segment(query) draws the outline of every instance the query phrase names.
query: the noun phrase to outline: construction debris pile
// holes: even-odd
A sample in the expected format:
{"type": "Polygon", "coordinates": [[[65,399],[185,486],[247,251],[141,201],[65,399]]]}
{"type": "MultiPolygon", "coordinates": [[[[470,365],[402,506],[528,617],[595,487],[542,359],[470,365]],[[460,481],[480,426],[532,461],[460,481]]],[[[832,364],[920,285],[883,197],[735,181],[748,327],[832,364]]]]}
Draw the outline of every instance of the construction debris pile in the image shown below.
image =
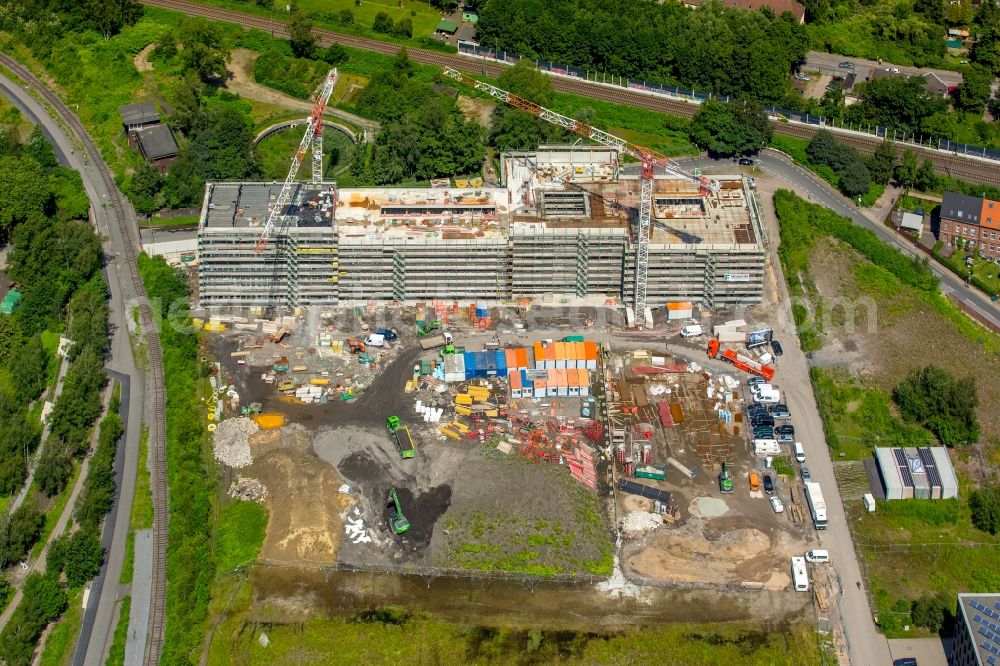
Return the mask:
{"type": "Polygon", "coordinates": [[[228,494],[231,498],[245,501],[262,502],[267,498],[268,492],[263,483],[256,479],[245,477],[238,477],[230,486],[228,494]]]}
{"type": "Polygon", "coordinates": [[[663,524],[663,519],[658,513],[636,511],[627,513],[621,523],[621,529],[624,534],[631,536],[643,533],[656,528],[663,524]]]}
{"type": "Polygon", "coordinates": [[[343,517],[345,532],[346,536],[355,544],[370,543],[372,539],[368,532],[363,520],[361,512],[356,505],[352,510],[346,513],[343,517]]]}
{"type": "Polygon", "coordinates": [[[249,437],[260,430],[255,422],[249,418],[243,417],[236,417],[224,421],[218,425],[213,434],[213,453],[216,460],[232,468],[237,469],[249,466],[253,463],[249,445],[249,437]]]}

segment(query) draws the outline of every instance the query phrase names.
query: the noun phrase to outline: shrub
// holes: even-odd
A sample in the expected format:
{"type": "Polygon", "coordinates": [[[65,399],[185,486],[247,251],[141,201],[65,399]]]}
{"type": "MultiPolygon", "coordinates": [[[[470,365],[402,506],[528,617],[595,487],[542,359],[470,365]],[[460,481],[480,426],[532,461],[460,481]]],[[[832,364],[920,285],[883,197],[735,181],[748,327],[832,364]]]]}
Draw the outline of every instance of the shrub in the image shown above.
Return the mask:
{"type": "Polygon", "coordinates": [[[958,380],[945,370],[932,366],[928,366],[922,369],[913,371],[896,386],[893,392],[893,399],[906,419],[919,423],[928,429],[946,446],[974,443],[979,438],[980,430],[975,411],[979,402],[973,377],[958,380]]]}
{"type": "Polygon", "coordinates": [[[969,495],[968,502],[971,513],[971,519],[976,528],[994,535],[1000,534],[1000,487],[993,486],[974,491],[969,495]]]}

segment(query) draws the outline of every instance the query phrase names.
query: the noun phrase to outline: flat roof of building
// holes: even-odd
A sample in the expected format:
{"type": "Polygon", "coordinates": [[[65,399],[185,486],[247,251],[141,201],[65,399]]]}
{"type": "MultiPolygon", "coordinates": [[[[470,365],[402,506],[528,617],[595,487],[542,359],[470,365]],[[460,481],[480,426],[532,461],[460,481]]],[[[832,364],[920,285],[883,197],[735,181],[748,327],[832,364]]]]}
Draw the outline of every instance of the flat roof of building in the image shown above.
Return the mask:
{"type": "MultiPolygon", "coordinates": [[[[246,183],[208,183],[201,225],[202,230],[242,228],[262,228],[266,222],[271,207],[276,201],[283,184],[275,182],[269,183],[250,182],[246,183]]],[[[278,226],[293,226],[299,228],[312,228],[333,227],[333,216],[334,183],[294,183],[289,203],[278,226]]]]}
{"type": "Polygon", "coordinates": [[[991,666],[1000,663],[1000,614],[1000,594],[983,594],[961,593],[958,596],[958,606],[962,620],[974,644],[978,659],[978,663],[991,666]]]}

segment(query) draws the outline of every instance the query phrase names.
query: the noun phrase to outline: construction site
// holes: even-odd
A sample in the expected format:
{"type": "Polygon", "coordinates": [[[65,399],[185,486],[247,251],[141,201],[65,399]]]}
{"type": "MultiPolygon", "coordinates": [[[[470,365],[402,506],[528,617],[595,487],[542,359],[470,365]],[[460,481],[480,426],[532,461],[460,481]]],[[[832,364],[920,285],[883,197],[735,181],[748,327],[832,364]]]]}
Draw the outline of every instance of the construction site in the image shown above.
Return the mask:
{"type": "Polygon", "coordinates": [[[776,371],[758,343],[772,338],[741,320],[722,321],[724,309],[745,311],[762,302],[767,261],[763,227],[751,178],[686,173],[670,159],[476,81],[476,87],[601,144],[546,147],[501,155],[499,188],[448,180],[427,188],[341,188],[314,172],[309,184],[294,179],[302,159],[321,144],[321,111],[336,71],[329,76],[285,183],[209,183],[198,234],[197,298],[206,356],[213,357],[207,422],[231,497],[266,503],[271,516],[260,561],[268,566],[330,566],[462,576],[520,576],[611,585],[731,586],[779,591],[791,585],[787,560],[808,544],[801,491],[787,473],[765,474],[781,451],[776,442],[763,448],[747,422],[750,378],[770,382],[776,371]],[[763,474],[768,498],[754,482],[763,474]]]}

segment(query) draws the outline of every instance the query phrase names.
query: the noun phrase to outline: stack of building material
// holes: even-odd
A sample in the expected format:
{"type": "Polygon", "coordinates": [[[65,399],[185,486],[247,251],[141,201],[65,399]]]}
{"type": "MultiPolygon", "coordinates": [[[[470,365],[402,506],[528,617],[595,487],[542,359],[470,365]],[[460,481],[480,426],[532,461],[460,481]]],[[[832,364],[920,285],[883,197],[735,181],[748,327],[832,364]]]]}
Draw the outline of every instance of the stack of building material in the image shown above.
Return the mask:
{"type": "Polygon", "coordinates": [[[564,451],[563,456],[572,477],[577,481],[592,491],[596,491],[596,469],[594,465],[592,452],[589,446],[578,444],[573,445],[568,452],[564,451]]]}
{"type": "Polygon", "coordinates": [[[687,373],[688,369],[688,364],[672,364],[660,366],[634,366],[631,368],[632,372],[638,375],[649,375],[676,374],[687,373]]]}

